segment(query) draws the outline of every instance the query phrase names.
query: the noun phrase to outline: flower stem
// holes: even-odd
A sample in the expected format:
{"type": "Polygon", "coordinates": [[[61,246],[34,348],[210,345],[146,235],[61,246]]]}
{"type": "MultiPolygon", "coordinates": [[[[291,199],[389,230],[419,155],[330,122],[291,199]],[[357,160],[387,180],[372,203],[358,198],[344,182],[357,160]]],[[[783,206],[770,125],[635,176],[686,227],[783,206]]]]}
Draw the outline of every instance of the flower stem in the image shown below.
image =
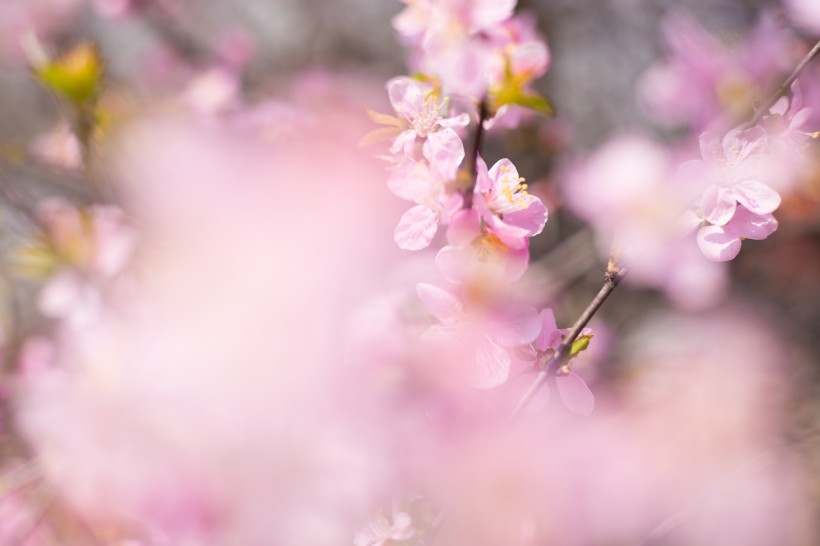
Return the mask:
{"type": "Polygon", "coordinates": [[[473,192],[477,179],[477,165],[485,131],[484,125],[489,113],[488,105],[485,98],[479,103],[478,118],[478,122],[469,158],[470,162],[469,167],[469,173],[471,177],[471,183],[468,187],[464,189],[464,208],[468,209],[472,208],[473,192]]]}

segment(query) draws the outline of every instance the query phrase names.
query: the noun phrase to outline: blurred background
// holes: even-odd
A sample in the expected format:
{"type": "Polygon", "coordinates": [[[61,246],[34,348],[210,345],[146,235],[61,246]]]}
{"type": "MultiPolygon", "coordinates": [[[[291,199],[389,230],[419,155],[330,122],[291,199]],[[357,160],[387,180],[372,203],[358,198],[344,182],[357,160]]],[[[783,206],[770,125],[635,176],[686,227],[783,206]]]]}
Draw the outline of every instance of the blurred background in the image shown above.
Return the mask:
{"type": "MultiPolygon", "coordinates": [[[[106,130],[115,135],[117,124],[159,107],[174,109],[181,95],[197,109],[231,108],[230,101],[260,102],[271,96],[292,96],[295,81],[305,89],[323,88],[347,102],[386,112],[389,107],[383,89],[385,80],[407,72],[406,55],[389,21],[403,8],[401,2],[389,0],[225,0],[217,2],[173,0],[0,0],[0,195],[6,331],[44,331],[47,327],[32,309],[38,283],[11,281],[15,249],[32,236],[31,211],[44,195],[58,195],[80,206],[95,200],[78,165],[78,151],[59,130],[66,111],[31,74],[32,46],[7,38],[20,28],[36,28],[38,47],[57,55],[84,41],[96,44],[106,65],[106,88],[100,102],[109,110],[106,130]],[[220,79],[220,69],[239,75],[237,81],[220,79]]],[[[651,421],[658,400],[672,400],[646,428],[697,459],[714,451],[718,460],[734,448],[725,435],[746,427],[762,435],[752,443],[760,458],[743,450],[741,475],[790,461],[788,486],[810,500],[794,513],[760,516],[795,518],[791,544],[813,544],[820,536],[820,336],[820,155],[814,142],[812,166],[777,213],[781,228],[769,239],[745,244],[739,258],[730,263],[732,286],[723,300],[708,309],[681,311],[655,291],[627,285],[617,291],[593,323],[604,349],[588,372],[592,390],[626,401],[626,413],[651,421]],[[691,435],[664,430],[663,419],[693,414],[691,435]],[[761,434],[742,414],[745,407],[754,416],[772,419],[771,433],[761,434]],[[737,406],[722,412],[720,399],[737,406]]],[[[556,310],[560,325],[570,324],[599,289],[605,264],[598,256],[592,232],[564,206],[562,185],[565,166],[619,133],[645,132],[698,152],[684,129],[659,122],[639,97],[643,75],[669,53],[661,28],[671,15],[689,14],[724,44],[742,44],[762,16],[770,17],[788,35],[776,43],[787,59],[777,76],[778,82],[813,44],[812,38],[793,29],[779,2],[746,0],[520,0],[518,10],[532,12],[550,48],[553,64],[536,86],[554,102],[557,118],[535,120],[509,132],[489,132],[485,157],[510,157],[551,211],[545,232],[531,242],[533,266],[525,283],[556,310]]],[[[690,544],[685,535],[664,543],[677,524],[677,514],[657,525],[647,543],[690,544]]],[[[803,75],[820,86],[820,60],[803,75]]],[[[656,456],[685,461],[686,455],[662,452],[656,456]]],[[[354,145],[360,124],[348,136],[354,145]]],[[[725,515],[725,522],[747,513],[725,515]]]]}

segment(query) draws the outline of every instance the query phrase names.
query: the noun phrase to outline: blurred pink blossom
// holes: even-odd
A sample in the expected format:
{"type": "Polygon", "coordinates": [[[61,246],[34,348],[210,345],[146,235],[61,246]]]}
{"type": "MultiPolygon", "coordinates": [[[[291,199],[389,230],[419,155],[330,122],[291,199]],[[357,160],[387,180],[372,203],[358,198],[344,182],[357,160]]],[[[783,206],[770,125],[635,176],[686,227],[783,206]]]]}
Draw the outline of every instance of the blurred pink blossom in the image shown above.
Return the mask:
{"type": "Polygon", "coordinates": [[[467,381],[476,389],[489,389],[504,383],[508,379],[512,358],[506,349],[531,343],[538,334],[540,327],[536,309],[528,305],[505,304],[484,308],[469,305],[451,293],[433,285],[422,283],[417,286],[419,296],[432,314],[440,323],[430,327],[423,336],[427,342],[435,344],[459,344],[472,349],[474,356],[468,366],[467,381]]]}
{"type": "Polygon", "coordinates": [[[668,58],[652,66],[640,82],[640,94],[649,111],[664,122],[701,129],[715,125],[718,131],[743,120],[752,109],[791,67],[790,39],[787,32],[772,14],[765,12],[745,41],[731,46],[724,44],[688,15],[675,14],[665,20],[662,28],[668,51],[668,58]]]}

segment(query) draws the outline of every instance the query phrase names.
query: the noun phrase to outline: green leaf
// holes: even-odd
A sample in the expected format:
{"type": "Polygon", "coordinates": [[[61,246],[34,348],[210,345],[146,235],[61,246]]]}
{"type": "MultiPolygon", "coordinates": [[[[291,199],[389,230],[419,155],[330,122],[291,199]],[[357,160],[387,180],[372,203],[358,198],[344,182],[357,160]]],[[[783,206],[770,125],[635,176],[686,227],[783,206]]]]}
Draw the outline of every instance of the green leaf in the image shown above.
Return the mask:
{"type": "Polygon", "coordinates": [[[573,358],[588,348],[590,341],[594,335],[588,334],[580,336],[573,342],[571,347],[570,352],[569,358],[573,358]]]}
{"type": "Polygon", "coordinates": [[[553,117],[555,114],[553,106],[547,98],[537,94],[523,94],[523,93],[513,99],[510,103],[531,109],[546,116],[553,117]]]}
{"type": "Polygon", "coordinates": [[[42,83],[52,91],[79,105],[88,103],[95,99],[100,87],[103,73],[103,63],[96,48],[88,44],[83,44],[71,50],[64,56],[39,66],[35,67],[35,73],[42,83]]]}

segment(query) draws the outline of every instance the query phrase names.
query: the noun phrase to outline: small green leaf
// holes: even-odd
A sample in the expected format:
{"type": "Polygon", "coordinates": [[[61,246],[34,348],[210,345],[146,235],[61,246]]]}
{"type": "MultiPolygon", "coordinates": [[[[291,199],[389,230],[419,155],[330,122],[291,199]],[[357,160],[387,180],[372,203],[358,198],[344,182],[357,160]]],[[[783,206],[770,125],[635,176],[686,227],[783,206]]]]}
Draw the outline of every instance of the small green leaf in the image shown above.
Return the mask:
{"type": "Polygon", "coordinates": [[[35,67],[35,73],[42,83],[51,90],[77,104],[87,104],[95,98],[100,88],[103,71],[103,63],[96,48],[88,44],[83,44],[73,49],[63,56],[57,59],[35,67]]]}
{"type": "Polygon", "coordinates": [[[512,103],[523,107],[531,109],[546,116],[551,117],[555,115],[554,108],[548,99],[537,94],[521,94],[512,101],[512,103]]]}
{"type": "Polygon", "coordinates": [[[580,336],[573,342],[571,347],[570,352],[569,358],[573,358],[588,348],[590,341],[594,335],[588,334],[580,336]]]}

